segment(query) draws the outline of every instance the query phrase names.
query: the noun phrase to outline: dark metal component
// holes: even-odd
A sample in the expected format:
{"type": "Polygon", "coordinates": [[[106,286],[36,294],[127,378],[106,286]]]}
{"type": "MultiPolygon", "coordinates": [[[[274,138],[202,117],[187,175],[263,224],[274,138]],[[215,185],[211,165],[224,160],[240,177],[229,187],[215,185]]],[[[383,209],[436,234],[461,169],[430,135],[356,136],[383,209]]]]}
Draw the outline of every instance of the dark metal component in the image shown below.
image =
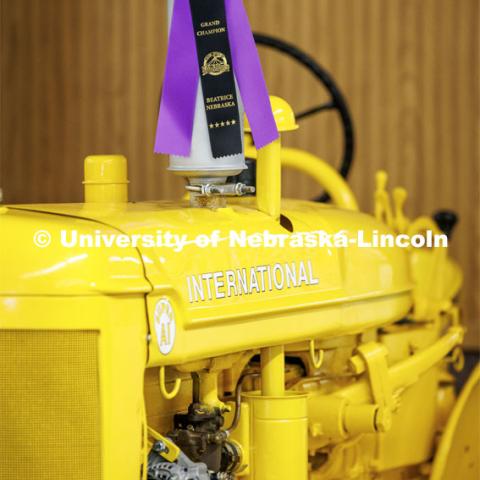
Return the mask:
{"type": "Polygon", "coordinates": [[[176,414],[174,417],[174,430],[167,434],[192,461],[205,463],[209,469],[216,472],[220,470],[223,444],[226,441],[227,435],[225,431],[221,430],[224,420],[220,410],[221,409],[208,407],[199,403],[191,403],[186,414],[176,414]]]}
{"type": "MultiPolygon", "coordinates": [[[[236,446],[228,441],[229,433],[239,424],[242,383],[246,377],[251,375],[258,376],[258,373],[243,374],[237,383],[235,394],[236,409],[232,425],[229,430],[223,430],[224,420],[221,409],[202,404],[200,400],[200,381],[198,373],[192,373],[193,386],[192,391],[192,403],[188,406],[188,412],[174,415],[174,430],[167,435],[182,451],[193,462],[206,464],[209,470],[215,472],[218,478],[225,478],[238,467],[241,455],[236,446]]],[[[154,445],[153,450],[163,447],[154,445]]]]}
{"type": "Polygon", "coordinates": [[[239,466],[241,461],[241,453],[236,445],[232,442],[226,441],[223,446],[222,452],[221,473],[226,474],[233,474],[239,466]]]}
{"type": "MultiPolygon", "coordinates": [[[[343,95],[338,88],[330,74],[319,65],[314,59],[291,44],[277,38],[259,33],[254,33],[255,42],[259,45],[269,47],[286,54],[291,57],[304,66],[326,87],[331,96],[331,102],[312,108],[297,115],[297,119],[303,119],[316,113],[328,110],[337,110],[343,125],[344,137],[344,151],[341,165],[338,170],[344,179],[347,177],[352,165],[355,144],[353,122],[347,105],[343,95]]],[[[314,199],[317,201],[322,202],[328,201],[329,197],[326,193],[314,199]]]]}
{"type": "Polygon", "coordinates": [[[440,230],[441,230],[449,239],[458,221],[458,215],[454,211],[448,210],[440,210],[433,215],[433,218],[440,230]]]}
{"type": "Polygon", "coordinates": [[[195,372],[191,373],[193,387],[192,388],[192,403],[196,404],[200,403],[200,383],[199,374],[195,372]]]}

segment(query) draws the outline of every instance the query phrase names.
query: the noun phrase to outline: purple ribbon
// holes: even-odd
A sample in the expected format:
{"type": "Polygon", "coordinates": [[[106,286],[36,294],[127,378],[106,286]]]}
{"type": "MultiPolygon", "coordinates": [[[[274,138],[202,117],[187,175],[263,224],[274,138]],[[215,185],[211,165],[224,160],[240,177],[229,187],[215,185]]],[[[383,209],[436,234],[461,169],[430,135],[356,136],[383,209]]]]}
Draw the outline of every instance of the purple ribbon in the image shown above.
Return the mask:
{"type": "MultiPolygon", "coordinates": [[[[194,32],[189,0],[175,0],[173,9],[161,102],[158,119],[154,153],[164,153],[188,157],[190,153],[197,91],[199,79],[199,70],[194,32]]],[[[257,50],[246,12],[242,0],[225,0],[227,30],[231,51],[233,68],[246,114],[248,118],[256,148],[261,148],[279,137],[273,116],[257,50]]]]}

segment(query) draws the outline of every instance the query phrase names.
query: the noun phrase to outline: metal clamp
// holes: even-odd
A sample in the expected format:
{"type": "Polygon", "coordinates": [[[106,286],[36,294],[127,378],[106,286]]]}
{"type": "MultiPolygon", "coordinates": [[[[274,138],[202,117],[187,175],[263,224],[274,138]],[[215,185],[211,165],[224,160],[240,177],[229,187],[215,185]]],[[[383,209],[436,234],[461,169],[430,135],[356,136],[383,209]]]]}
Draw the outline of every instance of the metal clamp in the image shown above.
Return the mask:
{"type": "Polygon", "coordinates": [[[242,196],[246,194],[255,192],[255,187],[246,185],[242,183],[232,183],[230,184],[211,184],[189,185],[185,187],[187,191],[198,194],[198,195],[210,197],[211,196],[242,196]]]}

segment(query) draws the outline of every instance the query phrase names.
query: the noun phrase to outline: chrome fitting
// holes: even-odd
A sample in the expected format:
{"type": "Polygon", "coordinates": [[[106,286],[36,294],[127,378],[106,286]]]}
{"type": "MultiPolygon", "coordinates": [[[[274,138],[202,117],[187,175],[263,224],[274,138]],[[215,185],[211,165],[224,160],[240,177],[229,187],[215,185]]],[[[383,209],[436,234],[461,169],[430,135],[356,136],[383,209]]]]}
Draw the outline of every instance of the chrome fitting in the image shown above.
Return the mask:
{"type": "Polygon", "coordinates": [[[248,193],[255,193],[255,187],[246,185],[242,183],[232,183],[230,184],[210,184],[192,185],[188,185],[185,187],[187,191],[194,193],[198,195],[209,197],[212,196],[242,196],[248,193]]]}

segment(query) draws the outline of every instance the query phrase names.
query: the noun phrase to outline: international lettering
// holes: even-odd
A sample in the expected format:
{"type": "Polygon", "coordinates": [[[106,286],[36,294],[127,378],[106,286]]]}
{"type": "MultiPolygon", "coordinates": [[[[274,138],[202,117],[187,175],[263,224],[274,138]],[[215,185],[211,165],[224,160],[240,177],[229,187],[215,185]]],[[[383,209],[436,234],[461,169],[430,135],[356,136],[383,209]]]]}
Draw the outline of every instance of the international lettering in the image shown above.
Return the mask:
{"type": "Polygon", "coordinates": [[[279,291],[307,286],[319,285],[319,280],[314,274],[312,264],[310,260],[296,262],[276,263],[272,265],[261,265],[190,275],[186,277],[189,299],[190,303],[195,303],[241,296],[254,295],[274,291],[279,291]]]}

